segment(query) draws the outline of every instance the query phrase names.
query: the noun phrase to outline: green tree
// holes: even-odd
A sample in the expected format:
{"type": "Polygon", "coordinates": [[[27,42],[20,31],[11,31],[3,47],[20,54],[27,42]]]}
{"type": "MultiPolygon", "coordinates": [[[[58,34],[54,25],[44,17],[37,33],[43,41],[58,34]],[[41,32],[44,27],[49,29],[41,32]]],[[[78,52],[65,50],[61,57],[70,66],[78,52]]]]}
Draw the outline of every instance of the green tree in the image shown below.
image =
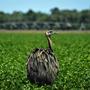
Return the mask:
{"type": "Polygon", "coordinates": [[[29,10],[24,16],[24,20],[29,21],[36,21],[36,14],[33,10],[29,10]]]}
{"type": "Polygon", "coordinates": [[[24,20],[23,19],[23,13],[19,11],[17,11],[19,12],[15,11],[10,15],[10,19],[9,17],[10,21],[15,21],[16,22],[24,20]]]}
{"type": "Polygon", "coordinates": [[[4,12],[0,12],[0,22],[5,22],[6,20],[6,14],[4,12]]]}
{"type": "Polygon", "coordinates": [[[80,21],[86,23],[90,23],[90,10],[82,10],[81,13],[80,21]]]}
{"type": "Polygon", "coordinates": [[[60,11],[56,6],[55,8],[51,9],[51,21],[60,21],[61,19],[61,17],[60,14],[61,16],[60,11]]]}
{"type": "Polygon", "coordinates": [[[39,12],[38,11],[36,15],[37,19],[36,21],[41,22],[43,22],[48,21],[49,15],[44,13],[39,12]]]}

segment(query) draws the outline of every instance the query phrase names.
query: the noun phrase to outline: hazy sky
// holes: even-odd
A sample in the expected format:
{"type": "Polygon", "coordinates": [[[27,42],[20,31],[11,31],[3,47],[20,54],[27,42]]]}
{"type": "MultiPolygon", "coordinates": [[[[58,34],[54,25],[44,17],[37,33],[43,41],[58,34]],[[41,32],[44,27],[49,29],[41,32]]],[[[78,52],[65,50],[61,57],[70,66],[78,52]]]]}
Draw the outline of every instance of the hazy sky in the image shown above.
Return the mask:
{"type": "Polygon", "coordinates": [[[60,9],[76,9],[80,10],[85,9],[89,9],[90,7],[90,0],[0,0],[0,11],[8,12],[12,13],[10,12],[17,11],[21,11],[26,12],[30,9],[31,9],[35,11],[40,11],[48,13],[49,12],[51,8],[58,7],[60,9]]]}

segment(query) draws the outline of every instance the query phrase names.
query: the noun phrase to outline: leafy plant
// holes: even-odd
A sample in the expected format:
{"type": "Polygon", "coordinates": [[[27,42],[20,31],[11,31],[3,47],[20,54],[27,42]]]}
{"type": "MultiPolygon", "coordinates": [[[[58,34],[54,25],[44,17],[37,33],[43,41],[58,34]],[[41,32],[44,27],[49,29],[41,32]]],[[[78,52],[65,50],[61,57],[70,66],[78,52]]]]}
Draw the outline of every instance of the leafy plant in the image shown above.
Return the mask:
{"type": "Polygon", "coordinates": [[[81,33],[77,34],[69,33],[59,34],[55,36],[52,37],[54,43],[53,47],[55,55],[56,55],[60,65],[60,70],[56,80],[51,86],[49,85],[39,86],[35,84],[30,83],[27,79],[26,76],[26,65],[28,54],[36,47],[40,47],[47,48],[46,39],[43,34],[39,33],[1,33],[0,31],[0,90],[51,90],[89,90],[90,88],[90,34],[88,33],[81,33]]]}

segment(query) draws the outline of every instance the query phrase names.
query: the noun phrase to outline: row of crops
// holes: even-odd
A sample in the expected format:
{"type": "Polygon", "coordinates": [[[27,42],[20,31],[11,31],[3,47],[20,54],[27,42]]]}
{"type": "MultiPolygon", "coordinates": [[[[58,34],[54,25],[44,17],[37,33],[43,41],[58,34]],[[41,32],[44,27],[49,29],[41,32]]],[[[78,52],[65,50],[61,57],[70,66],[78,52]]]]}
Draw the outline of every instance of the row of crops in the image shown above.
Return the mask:
{"type": "Polygon", "coordinates": [[[46,39],[43,33],[29,33],[7,32],[9,33],[4,32],[0,32],[0,90],[90,90],[90,33],[63,33],[61,34],[59,33],[54,36],[52,36],[53,44],[54,42],[53,49],[55,54],[59,62],[60,66],[58,76],[54,83],[52,85],[48,85],[38,86],[37,84],[33,84],[28,81],[26,77],[27,76],[26,71],[26,67],[27,57],[30,52],[36,47],[47,48],[46,39]]]}

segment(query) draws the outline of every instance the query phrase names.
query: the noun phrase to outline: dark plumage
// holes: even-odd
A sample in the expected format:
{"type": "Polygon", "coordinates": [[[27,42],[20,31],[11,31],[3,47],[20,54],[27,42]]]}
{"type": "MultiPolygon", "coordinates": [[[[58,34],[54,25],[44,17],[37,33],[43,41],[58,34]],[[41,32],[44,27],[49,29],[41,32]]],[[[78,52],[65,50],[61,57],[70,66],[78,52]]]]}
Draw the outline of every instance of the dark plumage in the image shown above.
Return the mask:
{"type": "Polygon", "coordinates": [[[27,70],[27,76],[30,81],[35,83],[42,84],[52,84],[55,79],[57,75],[58,69],[58,63],[55,56],[54,57],[53,51],[51,47],[51,44],[50,37],[52,33],[52,31],[48,31],[50,32],[46,32],[46,34],[48,41],[48,45],[49,45],[48,49],[37,48],[34,50],[33,50],[32,54],[28,57],[27,70]]]}

